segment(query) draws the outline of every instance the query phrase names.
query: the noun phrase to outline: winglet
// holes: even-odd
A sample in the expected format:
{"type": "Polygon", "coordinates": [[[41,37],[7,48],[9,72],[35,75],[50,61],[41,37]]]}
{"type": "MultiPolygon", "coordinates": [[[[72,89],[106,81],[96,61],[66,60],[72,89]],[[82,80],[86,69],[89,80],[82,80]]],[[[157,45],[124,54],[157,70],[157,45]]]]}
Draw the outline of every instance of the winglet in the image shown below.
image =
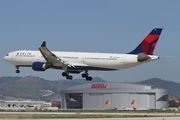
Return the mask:
{"type": "Polygon", "coordinates": [[[46,42],[44,40],[41,46],[42,47],[46,47],[46,42]]]}
{"type": "Polygon", "coordinates": [[[148,55],[153,55],[153,52],[155,48],[161,33],[162,32],[162,28],[154,28],[146,37],[139,45],[139,46],[129,53],[127,54],[133,54],[144,53],[148,55]]]}

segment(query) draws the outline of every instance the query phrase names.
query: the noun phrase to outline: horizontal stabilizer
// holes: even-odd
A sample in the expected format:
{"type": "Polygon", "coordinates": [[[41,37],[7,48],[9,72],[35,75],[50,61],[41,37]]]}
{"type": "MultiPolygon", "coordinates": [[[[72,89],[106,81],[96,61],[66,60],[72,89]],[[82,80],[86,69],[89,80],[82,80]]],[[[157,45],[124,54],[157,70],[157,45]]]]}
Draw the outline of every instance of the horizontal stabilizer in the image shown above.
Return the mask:
{"type": "Polygon", "coordinates": [[[137,60],[140,62],[141,62],[151,59],[149,56],[144,53],[139,53],[138,56],[137,60]]]}

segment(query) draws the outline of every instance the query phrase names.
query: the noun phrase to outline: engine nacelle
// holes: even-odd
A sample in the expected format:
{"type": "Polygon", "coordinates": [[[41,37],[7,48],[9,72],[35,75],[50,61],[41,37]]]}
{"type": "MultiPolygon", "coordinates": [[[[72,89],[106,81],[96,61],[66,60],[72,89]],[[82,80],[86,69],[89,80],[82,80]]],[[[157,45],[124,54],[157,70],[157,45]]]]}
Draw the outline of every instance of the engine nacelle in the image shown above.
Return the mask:
{"type": "Polygon", "coordinates": [[[47,63],[39,62],[34,62],[32,65],[32,69],[35,71],[44,71],[49,68],[49,65],[45,64],[47,63]]]}

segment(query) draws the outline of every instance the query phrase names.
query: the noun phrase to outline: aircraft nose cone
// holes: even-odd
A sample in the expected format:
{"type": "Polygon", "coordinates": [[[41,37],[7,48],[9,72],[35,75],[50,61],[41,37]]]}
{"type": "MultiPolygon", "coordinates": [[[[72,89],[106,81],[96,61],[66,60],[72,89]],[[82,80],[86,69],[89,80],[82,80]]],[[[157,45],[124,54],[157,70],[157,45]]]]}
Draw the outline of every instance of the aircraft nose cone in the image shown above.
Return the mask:
{"type": "Polygon", "coordinates": [[[6,54],[8,55],[4,56],[4,61],[10,64],[13,64],[14,60],[12,56],[10,54],[6,54]]]}
{"type": "Polygon", "coordinates": [[[6,55],[4,58],[4,61],[7,61],[8,59],[6,55]]]}
{"type": "Polygon", "coordinates": [[[7,55],[5,56],[4,57],[4,61],[6,61],[8,63],[12,62],[11,61],[10,57],[11,56],[7,55]]]}

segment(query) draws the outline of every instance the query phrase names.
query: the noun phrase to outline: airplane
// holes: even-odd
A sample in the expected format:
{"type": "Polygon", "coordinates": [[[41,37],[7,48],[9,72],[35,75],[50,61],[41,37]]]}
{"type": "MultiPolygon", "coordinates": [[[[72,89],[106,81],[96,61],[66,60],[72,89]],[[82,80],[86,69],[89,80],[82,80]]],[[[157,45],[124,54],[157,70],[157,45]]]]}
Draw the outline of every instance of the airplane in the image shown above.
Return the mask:
{"type": "Polygon", "coordinates": [[[62,76],[67,78],[66,79],[72,80],[73,76],[69,74],[74,73],[79,73],[84,72],[82,75],[83,78],[86,78],[87,81],[91,81],[93,77],[89,76],[88,70],[89,71],[91,70],[104,71],[119,70],[137,66],[145,63],[153,61],[159,59],[159,57],[152,54],[155,48],[159,38],[162,31],[162,28],[154,28],[137,47],[132,51],[126,54],[106,53],[99,53],[77,52],[69,52],[51,51],[46,47],[46,43],[45,40],[39,48],[39,51],[23,50],[14,51],[7,54],[4,58],[5,61],[10,64],[14,65],[16,68],[16,73],[20,73],[19,67],[31,67],[35,71],[44,71],[51,68],[52,69],[57,69],[64,70],[64,72],[62,72],[62,76]]]}

